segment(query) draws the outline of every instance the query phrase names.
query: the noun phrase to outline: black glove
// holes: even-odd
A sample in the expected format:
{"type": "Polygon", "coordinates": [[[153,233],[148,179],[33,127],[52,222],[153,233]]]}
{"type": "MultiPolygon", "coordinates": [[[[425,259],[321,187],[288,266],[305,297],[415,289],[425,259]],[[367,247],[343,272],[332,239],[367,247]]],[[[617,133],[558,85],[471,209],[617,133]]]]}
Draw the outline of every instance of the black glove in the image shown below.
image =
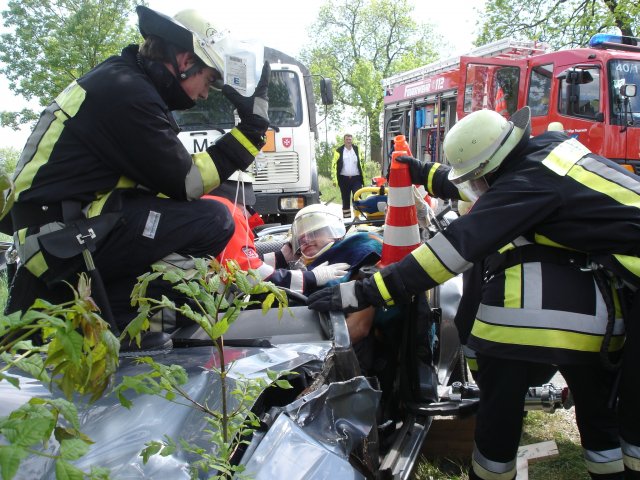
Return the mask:
{"type": "Polygon", "coordinates": [[[260,137],[260,141],[269,126],[268,109],[268,88],[271,69],[269,63],[265,61],[259,82],[252,96],[248,97],[243,96],[231,86],[225,84],[222,88],[222,92],[225,96],[234,106],[237,110],[240,122],[237,128],[253,141],[256,136],[260,137]]]}
{"type": "Polygon", "coordinates": [[[420,185],[425,185],[427,181],[428,174],[434,164],[431,162],[422,162],[412,157],[408,156],[400,156],[396,159],[402,163],[408,164],[412,183],[420,185]]]}
{"type": "Polygon", "coordinates": [[[308,297],[308,308],[319,311],[340,311],[348,313],[361,310],[371,305],[380,306],[385,304],[377,289],[370,281],[370,279],[363,280],[352,281],[325,288],[315,292],[308,297]]]}

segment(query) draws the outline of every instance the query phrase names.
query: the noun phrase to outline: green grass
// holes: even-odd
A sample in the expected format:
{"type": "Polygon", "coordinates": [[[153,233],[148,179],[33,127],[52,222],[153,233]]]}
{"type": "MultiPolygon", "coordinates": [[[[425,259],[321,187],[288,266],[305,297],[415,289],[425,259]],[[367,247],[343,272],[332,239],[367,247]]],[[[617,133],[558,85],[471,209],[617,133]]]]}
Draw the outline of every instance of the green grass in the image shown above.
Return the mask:
{"type": "Polygon", "coordinates": [[[341,197],[340,192],[338,187],[333,185],[331,179],[327,177],[323,176],[319,176],[320,199],[322,203],[341,203],[341,197]]]}
{"type": "MultiPolygon", "coordinates": [[[[574,416],[574,409],[566,411],[557,411],[554,415],[541,412],[529,412],[524,422],[524,429],[520,445],[527,445],[544,441],[555,440],[559,452],[558,456],[546,458],[530,464],[528,470],[529,480],[589,480],[589,476],[582,455],[582,450],[574,416]]],[[[418,480],[468,480],[469,460],[462,463],[443,458],[438,458],[430,461],[422,457],[416,467],[413,479],[418,480]]]]}

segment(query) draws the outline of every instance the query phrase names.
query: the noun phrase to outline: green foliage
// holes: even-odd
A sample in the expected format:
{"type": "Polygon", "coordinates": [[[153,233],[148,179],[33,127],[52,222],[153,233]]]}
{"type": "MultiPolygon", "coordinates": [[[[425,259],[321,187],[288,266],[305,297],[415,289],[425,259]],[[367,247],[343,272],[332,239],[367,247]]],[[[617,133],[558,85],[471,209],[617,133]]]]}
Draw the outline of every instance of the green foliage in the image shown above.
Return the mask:
{"type": "Polygon", "coordinates": [[[316,152],[316,159],[318,174],[327,177],[331,177],[331,168],[334,150],[334,146],[322,141],[318,141],[320,142],[316,142],[315,148],[316,152]]]}
{"type": "MultiPolygon", "coordinates": [[[[37,99],[42,107],[46,105],[71,82],[77,79],[108,57],[119,52],[125,44],[138,42],[142,39],[128,20],[138,1],[125,0],[8,0],[6,10],[2,12],[5,27],[10,31],[0,36],[0,72],[8,78],[10,90],[28,100],[37,99]]],[[[22,112],[4,112],[1,118],[3,126],[16,126],[34,118],[34,113],[24,109],[22,112]]]]}
{"type": "Polygon", "coordinates": [[[15,169],[20,155],[20,151],[14,148],[10,147],[0,147],[0,172],[8,174],[12,174],[15,169]]]}
{"type": "Polygon", "coordinates": [[[221,410],[216,410],[191,398],[183,387],[188,381],[186,371],[178,365],[164,366],[147,357],[138,360],[149,367],[149,371],[133,377],[125,377],[116,390],[120,403],[128,408],[131,404],[125,394],[129,389],[140,394],[158,395],[169,401],[201,411],[206,415],[207,429],[213,448],[204,450],[181,439],[178,444],[171,438],[147,443],[142,455],[145,464],[152,455],[168,456],[178,447],[199,457],[197,461],[190,464],[192,476],[197,479],[198,472],[218,472],[213,478],[229,478],[242,473],[244,467],[231,464],[231,457],[238,445],[248,443],[247,439],[260,423],[251,408],[262,391],[271,384],[281,388],[290,388],[290,383],[277,377],[293,372],[267,372],[267,378],[235,378],[231,384],[224,359],[223,336],[233,322],[238,318],[241,311],[249,306],[260,304],[264,313],[276,302],[280,317],[287,304],[286,294],[271,283],[262,281],[256,271],[243,272],[235,261],[229,261],[223,266],[216,260],[195,259],[195,270],[190,272],[163,265],[154,265],[154,271],[141,276],[132,293],[132,303],[138,306],[139,314],[123,333],[139,340],[141,331],[149,327],[148,318],[159,309],[166,308],[172,309],[197,323],[215,343],[220,361],[220,368],[213,368],[211,372],[220,379],[221,391],[221,410]],[[165,296],[160,301],[145,296],[150,282],[159,278],[172,283],[173,288],[189,299],[191,305],[177,306],[165,296]],[[259,295],[262,300],[251,300],[259,295]]]}
{"type": "Polygon", "coordinates": [[[68,463],[83,456],[92,442],[81,432],[76,405],[69,401],[76,392],[90,397],[90,402],[100,397],[109,383],[118,365],[119,341],[110,333],[108,325],[97,313],[97,308],[90,294],[90,281],[82,274],[73,301],[56,306],[38,299],[24,315],[19,312],[6,316],[0,316],[0,358],[3,362],[0,371],[0,379],[20,389],[19,378],[6,374],[10,368],[17,369],[49,386],[54,385],[62,391],[66,398],[33,398],[0,420],[0,436],[5,442],[0,448],[0,470],[3,479],[8,480],[15,476],[22,460],[32,454],[54,458],[57,478],[102,479],[108,477],[106,469],[93,469],[89,474],[68,463]],[[61,446],[56,456],[46,451],[52,435],[61,446]],[[31,341],[34,336],[42,338],[42,345],[38,346],[31,341]]]}
{"type": "Polygon", "coordinates": [[[532,39],[548,43],[555,49],[585,46],[592,35],[601,32],[617,33],[618,29],[624,34],[634,36],[640,26],[640,7],[635,0],[622,0],[615,2],[603,0],[562,0],[524,0],[520,2],[511,2],[504,0],[488,0],[479,22],[483,27],[475,43],[479,45],[503,38],[532,39]]]}
{"type": "Polygon", "coordinates": [[[382,79],[398,72],[428,63],[436,58],[434,46],[437,42],[430,26],[416,23],[412,15],[412,8],[407,0],[394,1],[390,0],[328,0],[320,9],[319,16],[312,28],[310,46],[303,50],[302,56],[312,73],[332,79],[335,99],[338,103],[355,108],[359,115],[367,116],[371,141],[371,159],[380,161],[379,117],[383,107],[382,79]]]}

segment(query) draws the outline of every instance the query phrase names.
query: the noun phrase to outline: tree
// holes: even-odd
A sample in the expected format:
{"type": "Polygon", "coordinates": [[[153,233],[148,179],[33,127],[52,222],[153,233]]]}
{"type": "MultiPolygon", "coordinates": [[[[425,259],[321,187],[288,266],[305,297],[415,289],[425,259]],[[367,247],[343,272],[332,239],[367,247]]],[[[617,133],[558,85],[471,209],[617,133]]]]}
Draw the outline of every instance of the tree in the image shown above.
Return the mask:
{"type": "Polygon", "coordinates": [[[503,38],[533,39],[548,43],[555,49],[585,46],[592,35],[596,33],[620,33],[633,36],[640,26],[640,7],[635,0],[524,0],[520,2],[512,2],[504,0],[488,0],[480,21],[482,28],[481,33],[475,43],[479,45],[503,38]]]}
{"type": "MultiPolygon", "coordinates": [[[[129,24],[128,20],[136,4],[141,3],[133,0],[9,0],[7,10],[2,12],[5,27],[11,31],[0,36],[0,72],[6,76],[12,91],[28,100],[36,98],[41,106],[45,106],[72,81],[77,79],[109,56],[118,53],[127,43],[138,43],[141,38],[134,27],[129,24]]],[[[33,112],[24,110],[20,112],[1,112],[0,121],[2,126],[15,126],[35,119],[33,112]]]]}
{"type": "Polygon", "coordinates": [[[377,162],[381,161],[380,115],[383,107],[382,79],[396,73],[428,63],[437,57],[432,45],[436,44],[434,35],[430,26],[418,24],[412,18],[412,8],[406,0],[329,0],[320,9],[319,16],[312,29],[310,46],[303,50],[302,56],[312,72],[332,79],[335,99],[340,105],[354,108],[357,115],[368,118],[371,158],[377,162]]]}

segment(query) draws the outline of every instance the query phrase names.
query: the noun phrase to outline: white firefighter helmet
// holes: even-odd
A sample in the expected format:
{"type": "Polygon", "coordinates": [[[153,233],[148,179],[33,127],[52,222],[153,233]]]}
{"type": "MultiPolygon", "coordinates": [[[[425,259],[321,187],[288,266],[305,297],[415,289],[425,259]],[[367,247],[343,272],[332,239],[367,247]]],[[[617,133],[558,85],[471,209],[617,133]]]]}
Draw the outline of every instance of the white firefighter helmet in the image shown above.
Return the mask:
{"type": "Polygon", "coordinates": [[[564,127],[562,123],[557,121],[553,121],[555,122],[550,122],[547,128],[547,131],[564,131],[564,127]]]}
{"type": "MultiPolygon", "coordinates": [[[[139,31],[145,39],[148,35],[154,35],[187,51],[192,52],[206,65],[218,71],[222,77],[224,69],[224,61],[220,53],[213,46],[215,42],[216,30],[212,23],[202,17],[196,10],[190,9],[180,11],[172,18],[144,6],[137,6],[136,10],[139,18],[139,31]]],[[[221,88],[223,84],[222,78],[212,85],[216,88],[221,88]]]]}
{"type": "MultiPolygon", "coordinates": [[[[292,250],[297,253],[305,243],[321,238],[326,239],[330,239],[329,245],[335,241],[343,238],[346,233],[346,229],[342,217],[335,212],[329,207],[323,204],[313,204],[305,207],[298,211],[291,226],[291,236],[292,250]]],[[[326,249],[325,245],[322,251],[326,249]]]]}
{"type": "Polygon", "coordinates": [[[443,146],[445,156],[452,168],[448,177],[450,181],[457,184],[479,178],[496,169],[524,137],[529,138],[530,130],[530,108],[526,106],[513,114],[509,121],[493,110],[480,110],[472,113],[465,117],[453,126],[445,138],[443,146]]]}

